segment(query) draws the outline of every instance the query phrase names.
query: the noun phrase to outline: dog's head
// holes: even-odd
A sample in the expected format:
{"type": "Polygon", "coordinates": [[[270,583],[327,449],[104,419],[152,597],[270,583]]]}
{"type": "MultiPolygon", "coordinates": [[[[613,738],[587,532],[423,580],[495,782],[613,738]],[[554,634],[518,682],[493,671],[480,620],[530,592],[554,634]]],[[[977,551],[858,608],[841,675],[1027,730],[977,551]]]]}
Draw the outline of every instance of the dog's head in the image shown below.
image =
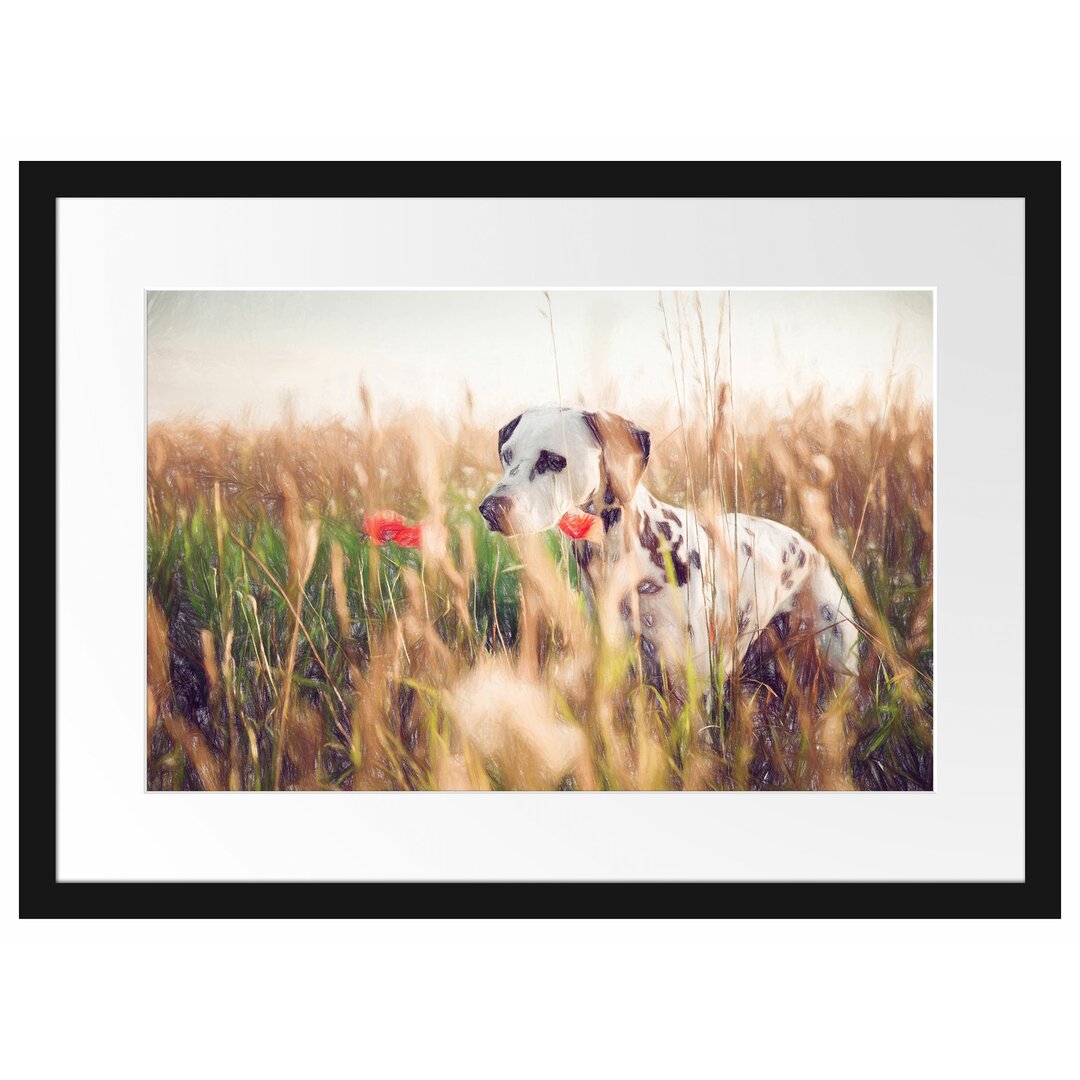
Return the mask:
{"type": "Polygon", "coordinates": [[[478,507],[491,530],[513,535],[536,533],[556,526],[564,514],[592,500],[597,508],[630,502],[647,464],[650,450],[650,434],[621,417],[611,413],[542,407],[528,410],[506,424],[498,434],[498,451],[503,467],[503,476],[478,507]]]}

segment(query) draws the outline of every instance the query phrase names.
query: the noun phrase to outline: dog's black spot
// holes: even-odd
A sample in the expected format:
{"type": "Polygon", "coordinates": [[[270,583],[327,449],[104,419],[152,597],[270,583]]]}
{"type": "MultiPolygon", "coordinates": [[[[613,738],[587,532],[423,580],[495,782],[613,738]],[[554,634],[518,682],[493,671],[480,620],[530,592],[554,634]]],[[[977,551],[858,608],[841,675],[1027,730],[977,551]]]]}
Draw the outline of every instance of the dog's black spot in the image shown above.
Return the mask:
{"type": "Polygon", "coordinates": [[[701,570],[701,563],[698,551],[692,550],[690,553],[690,562],[696,569],[701,570]]]}
{"type": "Polygon", "coordinates": [[[786,563],[789,557],[789,554],[787,550],[784,550],[782,554],[782,562],[786,563]]]}
{"type": "Polygon", "coordinates": [[[801,568],[806,565],[807,557],[805,552],[801,548],[798,553],[797,562],[797,566],[801,568]]]}
{"type": "Polygon", "coordinates": [[[673,535],[671,525],[666,522],[659,522],[657,526],[658,529],[665,538],[669,541],[671,540],[673,535]]]}
{"type": "Polygon", "coordinates": [[[499,430],[498,437],[498,451],[501,456],[504,443],[510,438],[523,417],[520,414],[510,421],[499,430]]]}
{"type": "Polygon", "coordinates": [[[641,594],[655,594],[661,592],[662,585],[647,579],[641,581],[637,587],[637,591],[641,594]]]}
{"type": "Polygon", "coordinates": [[[653,498],[650,494],[649,499],[651,506],[655,509],[657,508],[657,504],[654,498],[653,498]]]}
{"type": "Polygon", "coordinates": [[[608,484],[605,489],[603,500],[605,505],[610,505],[614,503],[615,499],[614,495],[610,486],[610,484],[608,484]]]}
{"type": "Polygon", "coordinates": [[[542,475],[548,472],[561,472],[566,466],[567,462],[565,457],[546,449],[542,449],[533,468],[530,473],[529,480],[533,480],[538,475],[542,475]]]}
{"type": "Polygon", "coordinates": [[[619,609],[621,617],[625,620],[629,620],[631,613],[630,597],[628,595],[621,600],[619,609]]]}
{"type": "MultiPolygon", "coordinates": [[[[666,564],[660,549],[660,539],[653,530],[649,517],[643,514],[644,524],[639,539],[643,547],[648,551],[651,562],[666,573],[666,564]]],[[[689,568],[686,562],[673,558],[672,564],[676,580],[679,585],[685,585],[689,579],[689,568]]],[[[666,535],[670,540],[670,526],[665,523],[660,523],[657,528],[667,531],[666,535]]]]}
{"type": "Polygon", "coordinates": [[[659,550],[659,540],[652,528],[649,515],[643,514],[643,526],[639,538],[642,545],[648,552],[652,563],[663,570],[664,562],[659,550]]]}
{"type": "Polygon", "coordinates": [[[753,553],[752,549],[749,544],[743,542],[741,546],[747,557],[752,557],[753,553]]]}
{"type": "Polygon", "coordinates": [[[605,532],[609,531],[621,518],[621,510],[618,506],[610,509],[606,509],[601,512],[600,516],[603,522],[605,532]]]}
{"type": "Polygon", "coordinates": [[[538,458],[537,466],[538,472],[542,473],[547,471],[560,472],[566,468],[567,462],[565,457],[554,452],[544,449],[541,453],[538,458]]]}
{"type": "Polygon", "coordinates": [[[640,639],[641,649],[645,656],[652,658],[656,656],[657,652],[655,643],[650,639],[643,636],[640,639]]]}
{"type": "Polygon", "coordinates": [[[648,465],[651,451],[651,438],[649,432],[631,424],[631,432],[641,448],[643,456],[643,467],[648,465]]]}
{"type": "Polygon", "coordinates": [[[662,510],[662,516],[675,524],[678,528],[682,529],[682,524],[678,516],[666,508],[662,510]]]}
{"type": "Polygon", "coordinates": [[[582,570],[586,570],[593,557],[593,545],[587,541],[575,541],[572,546],[576,562],[582,570]]]}
{"type": "Polygon", "coordinates": [[[796,554],[797,550],[797,544],[792,540],[789,544],[789,549],[791,554],[796,554]]]}
{"type": "Polygon", "coordinates": [[[502,445],[517,429],[518,424],[522,422],[522,415],[518,413],[509,423],[504,423],[499,430],[499,449],[502,450],[502,445]]]}
{"type": "Polygon", "coordinates": [[[501,453],[501,458],[505,465],[509,466],[513,459],[513,452],[508,448],[501,453]]]}
{"type": "Polygon", "coordinates": [[[831,622],[833,615],[830,606],[827,604],[822,606],[821,610],[823,618],[828,622],[831,622]]]}

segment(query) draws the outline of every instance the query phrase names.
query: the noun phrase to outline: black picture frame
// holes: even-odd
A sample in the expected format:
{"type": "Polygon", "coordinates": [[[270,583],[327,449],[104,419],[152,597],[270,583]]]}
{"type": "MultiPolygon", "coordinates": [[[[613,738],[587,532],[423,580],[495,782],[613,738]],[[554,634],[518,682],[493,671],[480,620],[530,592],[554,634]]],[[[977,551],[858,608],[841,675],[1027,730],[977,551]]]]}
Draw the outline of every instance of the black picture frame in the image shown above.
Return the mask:
{"type": "MultiPolygon", "coordinates": [[[[390,163],[294,162],[23,162],[20,166],[20,498],[22,567],[35,573],[34,603],[21,602],[20,701],[20,917],[507,917],[900,917],[1061,918],[1060,686],[1056,675],[1040,678],[1035,650],[1025,653],[1025,745],[1038,738],[1041,753],[1025,755],[1025,877],[1023,882],[737,883],[660,882],[648,883],[363,883],[57,882],[57,782],[42,782],[42,763],[56,760],[55,626],[41,626],[41,612],[56,608],[56,352],[41,342],[56,339],[56,199],[63,197],[488,197],[1021,198],[1025,206],[1025,358],[1025,488],[1060,487],[1060,412],[1041,405],[1060,394],[1061,321],[1060,162],[390,163]],[[43,503],[40,478],[51,467],[55,498],[43,503]],[[27,641],[53,636],[54,656],[27,641]]],[[[1042,500],[1038,545],[1027,541],[1025,577],[1032,564],[1053,565],[1060,560],[1060,509],[1055,500],[1042,500]]],[[[1035,626],[1042,611],[1030,592],[1025,599],[1026,623],[1035,626]]]]}

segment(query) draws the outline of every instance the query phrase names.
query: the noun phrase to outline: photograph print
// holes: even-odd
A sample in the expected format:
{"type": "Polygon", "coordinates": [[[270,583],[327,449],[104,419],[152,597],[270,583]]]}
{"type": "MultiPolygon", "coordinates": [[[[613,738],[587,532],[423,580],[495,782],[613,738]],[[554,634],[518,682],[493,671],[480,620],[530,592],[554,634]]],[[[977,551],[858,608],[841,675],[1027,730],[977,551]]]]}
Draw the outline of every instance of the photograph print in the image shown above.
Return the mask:
{"type": "Polygon", "coordinates": [[[934,293],[929,290],[493,290],[156,291],[147,293],[147,789],[153,791],[932,791],[934,780],[934,293]]]}

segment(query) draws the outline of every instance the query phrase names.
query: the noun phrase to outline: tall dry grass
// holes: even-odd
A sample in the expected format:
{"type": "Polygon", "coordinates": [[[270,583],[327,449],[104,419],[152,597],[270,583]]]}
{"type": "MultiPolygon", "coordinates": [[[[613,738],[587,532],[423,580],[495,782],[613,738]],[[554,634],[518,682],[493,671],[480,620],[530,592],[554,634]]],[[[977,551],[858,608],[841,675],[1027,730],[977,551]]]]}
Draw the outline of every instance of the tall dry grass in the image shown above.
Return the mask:
{"type": "Polygon", "coordinates": [[[700,306],[681,298],[679,311],[664,311],[676,393],[667,411],[633,416],[653,433],[654,452],[644,481],[655,494],[676,504],[773,517],[806,534],[832,561],[864,632],[858,677],[839,695],[797,619],[777,620],[757,641],[740,672],[714,673],[715,694],[658,689],[642,677],[640,658],[585,603],[568,543],[559,533],[511,541],[489,533],[474,508],[497,474],[494,428],[467,413],[451,426],[420,410],[378,423],[367,398],[360,423],[284,424],[259,430],[178,422],[154,424],[148,433],[148,786],[153,789],[481,789],[488,788],[925,789],[932,785],[933,623],[933,442],[931,409],[897,386],[830,409],[819,393],[781,407],[741,408],[738,430],[719,342],[731,325],[706,328],[700,306]],[[376,547],[361,534],[364,514],[384,508],[425,523],[423,548],[376,547]]]}

